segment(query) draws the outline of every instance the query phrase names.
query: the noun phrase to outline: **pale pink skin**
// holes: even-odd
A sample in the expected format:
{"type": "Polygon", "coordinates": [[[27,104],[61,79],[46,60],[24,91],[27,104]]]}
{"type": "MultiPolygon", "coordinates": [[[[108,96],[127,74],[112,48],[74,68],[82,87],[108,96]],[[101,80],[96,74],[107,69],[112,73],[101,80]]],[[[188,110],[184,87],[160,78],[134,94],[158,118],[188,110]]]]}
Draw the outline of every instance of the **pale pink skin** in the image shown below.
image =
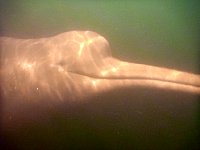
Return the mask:
{"type": "Polygon", "coordinates": [[[4,113],[8,116],[9,112],[11,112],[15,105],[20,103],[22,108],[23,103],[43,103],[42,100],[48,103],[51,101],[55,102],[70,101],[80,102],[98,93],[111,90],[120,87],[140,87],[152,87],[156,88],[200,94],[200,76],[195,74],[160,67],[156,67],[148,65],[138,64],[121,61],[112,57],[110,47],[108,42],[105,38],[94,32],[88,31],[70,31],[52,37],[36,39],[18,39],[3,37],[0,38],[1,48],[1,68],[0,72],[2,96],[2,108],[4,113]]]}

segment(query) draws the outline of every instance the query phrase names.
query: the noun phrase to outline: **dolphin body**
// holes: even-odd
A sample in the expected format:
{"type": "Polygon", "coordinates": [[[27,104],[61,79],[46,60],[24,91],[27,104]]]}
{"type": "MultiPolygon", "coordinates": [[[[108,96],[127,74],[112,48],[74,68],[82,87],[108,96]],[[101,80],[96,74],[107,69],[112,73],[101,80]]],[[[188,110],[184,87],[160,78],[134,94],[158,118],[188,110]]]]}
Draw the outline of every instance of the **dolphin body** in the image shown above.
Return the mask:
{"type": "Polygon", "coordinates": [[[176,70],[158,67],[148,65],[125,62],[112,57],[110,47],[108,41],[103,37],[95,32],[87,31],[70,31],[52,37],[35,39],[18,39],[6,37],[0,37],[1,51],[0,50],[1,57],[0,61],[1,67],[0,71],[1,89],[1,110],[3,123],[12,120],[16,111],[28,105],[47,105],[51,103],[74,102],[84,101],[88,98],[99,93],[108,91],[120,87],[131,87],[135,88],[140,87],[150,87],[175,91],[192,93],[193,94],[200,94],[200,75],[180,71],[176,70]]]}

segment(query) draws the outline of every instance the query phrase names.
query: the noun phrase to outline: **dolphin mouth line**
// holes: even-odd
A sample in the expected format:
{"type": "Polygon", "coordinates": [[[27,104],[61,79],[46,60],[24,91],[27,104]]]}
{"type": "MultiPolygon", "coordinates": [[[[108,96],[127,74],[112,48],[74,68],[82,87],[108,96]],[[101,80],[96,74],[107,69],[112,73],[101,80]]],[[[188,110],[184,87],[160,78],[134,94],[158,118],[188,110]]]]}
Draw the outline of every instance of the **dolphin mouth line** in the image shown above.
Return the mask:
{"type": "Polygon", "coordinates": [[[151,78],[138,76],[130,77],[121,76],[123,77],[110,76],[109,78],[109,76],[105,76],[105,77],[92,74],[82,73],[78,72],[68,71],[69,73],[74,74],[80,76],[84,76],[90,78],[102,80],[104,79],[107,80],[139,80],[148,81],[146,80],[151,81],[156,81],[164,83],[168,83],[177,84],[185,86],[190,86],[200,88],[200,85],[196,85],[188,83],[186,83],[178,81],[173,81],[165,79],[151,78]]]}

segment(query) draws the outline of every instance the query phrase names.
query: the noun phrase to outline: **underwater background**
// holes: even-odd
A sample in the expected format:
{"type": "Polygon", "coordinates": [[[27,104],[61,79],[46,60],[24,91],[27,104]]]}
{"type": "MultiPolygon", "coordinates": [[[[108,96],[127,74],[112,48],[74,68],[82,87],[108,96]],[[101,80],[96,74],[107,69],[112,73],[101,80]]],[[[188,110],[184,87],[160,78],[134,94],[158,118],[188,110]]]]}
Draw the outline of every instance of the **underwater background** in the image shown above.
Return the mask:
{"type": "MultiPolygon", "coordinates": [[[[9,36],[19,38],[33,38],[46,37],[72,30],[89,30],[97,32],[106,38],[110,43],[113,56],[126,61],[171,68],[194,73],[200,73],[199,66],[199,54],[200,49],[199,45],[200,13],[200,2],[197,0],[170,0],[166,1],[162,0],[132,0],[107,0],[95,1],[87,0],[4,0],[0,0],[0,32],[1,36],[9,36]]],[[[125,89],[117,89],[103,95],[99,95],[93,98],[92,102],[77,106],[69,107],[69,112],[66,114],[61,114],[57,112],[53,114],[51,120],[46,123],[38,125],[31,125],[20,130],[8,132],[4,136],[7,146],[18,149],[115,149],[196,149],[200,148],[198,143],[200,133],[199,98],[193,95],[152,89],[144,89],[140,88],[133,93],[130,87],[125,89]]]]}

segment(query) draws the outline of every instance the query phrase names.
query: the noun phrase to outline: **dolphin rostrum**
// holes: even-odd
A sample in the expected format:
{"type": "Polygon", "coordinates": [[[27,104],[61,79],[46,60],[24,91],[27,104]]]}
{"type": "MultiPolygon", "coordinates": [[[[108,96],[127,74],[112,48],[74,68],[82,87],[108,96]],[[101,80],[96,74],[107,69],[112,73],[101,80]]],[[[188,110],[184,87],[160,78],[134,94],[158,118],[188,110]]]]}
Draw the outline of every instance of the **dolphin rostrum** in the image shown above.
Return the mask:
{"type": "Polygon", "coordinates": [[[70,101],[80,101],[99,93],[122,87],[150,87],[162,89],[200,94],[200,76],[190,73],[164,68],[147,65],[124,62],[112,57],[110,47],[108,42],[105,38],[94,32],[88,31],[70,31],[52,37],[35,39],[18,39],[6,37],[1,37],[0,42],[1,46],[0,73],[1,101],[2,115],[3,121],[8,122],[10,118],[15,115],[15,111],[19,111],[26,104],[46,105],[52,102],[56,103],[70,101]]]}

